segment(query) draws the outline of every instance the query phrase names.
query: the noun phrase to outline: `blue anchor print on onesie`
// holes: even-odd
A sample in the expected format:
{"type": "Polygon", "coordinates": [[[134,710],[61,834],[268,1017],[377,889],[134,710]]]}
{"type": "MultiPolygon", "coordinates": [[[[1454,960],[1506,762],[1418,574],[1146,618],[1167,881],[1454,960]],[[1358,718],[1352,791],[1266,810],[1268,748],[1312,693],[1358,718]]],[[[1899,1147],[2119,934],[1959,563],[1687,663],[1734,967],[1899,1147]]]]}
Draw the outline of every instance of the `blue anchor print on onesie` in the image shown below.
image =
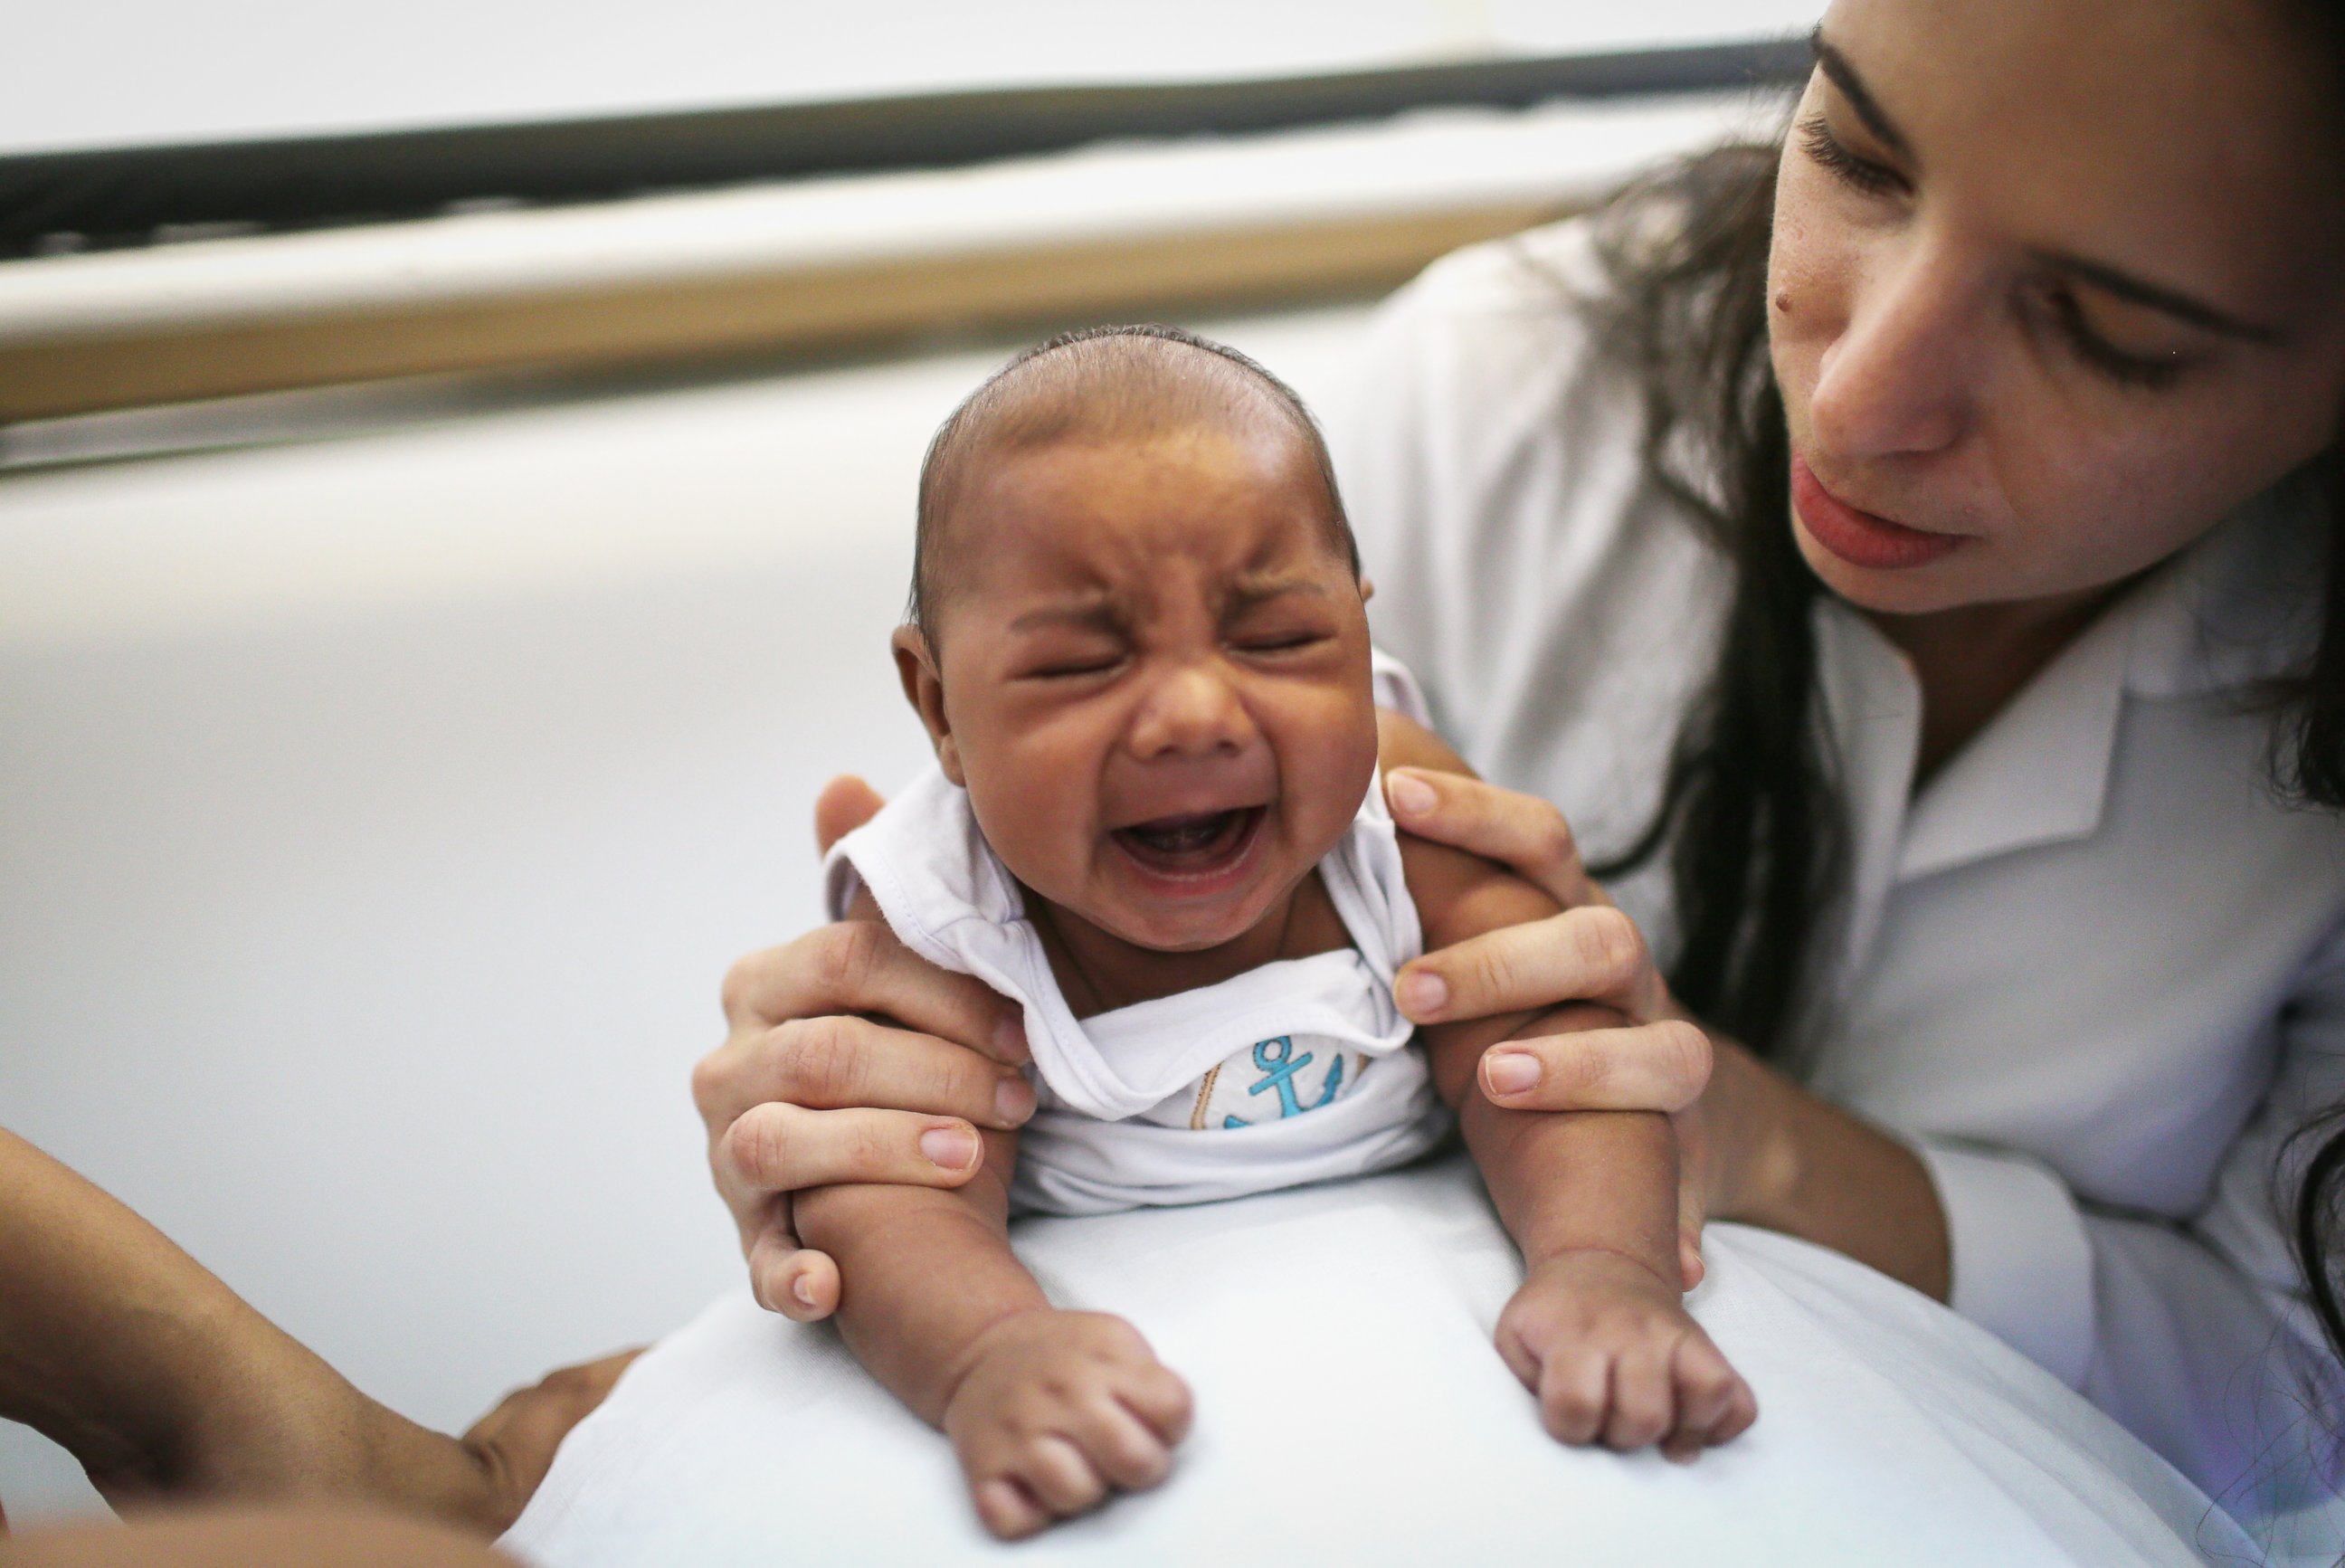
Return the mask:
{"type": "MultiPolygon", "coordinates": [[[[1250,1095],[1275,1092],[1280,1104],[1280,1119],[1295,1116],[1327,1105],[1335,1098],[1342,1082],[1345,1061],[1339,1053],[1325,1075],[1319,1096],[1308,1105],[1302,1104],[1294,1084],[1295,1075],[1316,1058],[1310,1051],[1294,1059],[1292,1036],[1281,1036],[1255,1044],[1252,1053],[1254,1064],[1264,1075],[1247,1089],[1250,1095]]],[[[1224,1115],[1223,1130],[1258,1125],[1233,1115],[1224,1115]]]]}

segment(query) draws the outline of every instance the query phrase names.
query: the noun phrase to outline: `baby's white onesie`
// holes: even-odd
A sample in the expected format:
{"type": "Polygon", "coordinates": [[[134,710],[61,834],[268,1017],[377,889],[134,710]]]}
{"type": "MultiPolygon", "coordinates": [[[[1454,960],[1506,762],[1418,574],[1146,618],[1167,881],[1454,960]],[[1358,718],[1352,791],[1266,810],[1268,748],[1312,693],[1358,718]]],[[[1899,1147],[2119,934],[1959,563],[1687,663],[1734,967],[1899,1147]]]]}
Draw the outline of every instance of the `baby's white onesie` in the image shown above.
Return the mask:
{"type": "Polygon", "coordinates": [[[1012,1200],[1020,1210],[1092,1215],[1141,1206],[1204,1202],[1394,1167],[1426,1152],[1447,1126],[1422,1054],[1408,1048],[1414,1030],[1391,1000],[1395,971],[1422,952],[1422,933],[1379,781],[1372,782],[1351,827],[1317,868],[1354,946],[1266,965],[1219,983],[1077,1021],[1059,989],[1017,883],[983,840],[965,792],[934,769],[833,850],[825,866],[833,913],[842,912],[858,883],[868,887],[891,928],[908,946],[941,967],[974,975],[1022,1006],[1041,1103],[1022,1135],[1012,1200]]]}

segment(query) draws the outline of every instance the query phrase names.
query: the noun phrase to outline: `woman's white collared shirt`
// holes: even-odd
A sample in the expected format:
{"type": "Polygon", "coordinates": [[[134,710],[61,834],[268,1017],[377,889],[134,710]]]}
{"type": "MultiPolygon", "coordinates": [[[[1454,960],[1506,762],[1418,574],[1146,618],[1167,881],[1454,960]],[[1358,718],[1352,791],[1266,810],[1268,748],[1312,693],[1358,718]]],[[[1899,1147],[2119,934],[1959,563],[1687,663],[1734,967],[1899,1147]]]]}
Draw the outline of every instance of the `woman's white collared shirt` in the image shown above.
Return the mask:
{"type": "MultiPolygon", "coordinates": [[[[2345,1093],[2345,821],[2284,805],[2269,784],[2274,726],[2260,684],[2304,658],[2317,632],[2320,529],[2306,486],[2269,494],[2129,591],[1917,793],[1920,692],[1907,661],[1860,614],[1829,597],[1815,609],[1825,730],[1848,804],[1853,873],[1796,1064],[1816,1090],[1912,1141],[1930,1167],[1952,1227],[1954,1306],[2086,1393],[2237,1512],[2265,1513],[2335,1485],[2328,1420],[2345,1415],[2336,1386],[2307,1391],[2318,1367],[2273,1181],[2289,1133],[2345,1093]]],[[[1645,475],[1642,389],[1595,345],[1580,304],[1604,290],[1586,225],[1568,223],[1448,258],[1384,307],[1347,407],[1329,411],[1339,473],[1376,592],[1377,640],[1416,669],[1447,735],[1485,775],[1562,806],[1592,860],[1618,851],[1650,822],[1681,717],[1712,667],[1728,587],[1723,565],[1687,510],[1645,475]]],[[[1673,934],[1664,872],[1652,866],[1613,890],[1665,953],[1673,934]]]]}

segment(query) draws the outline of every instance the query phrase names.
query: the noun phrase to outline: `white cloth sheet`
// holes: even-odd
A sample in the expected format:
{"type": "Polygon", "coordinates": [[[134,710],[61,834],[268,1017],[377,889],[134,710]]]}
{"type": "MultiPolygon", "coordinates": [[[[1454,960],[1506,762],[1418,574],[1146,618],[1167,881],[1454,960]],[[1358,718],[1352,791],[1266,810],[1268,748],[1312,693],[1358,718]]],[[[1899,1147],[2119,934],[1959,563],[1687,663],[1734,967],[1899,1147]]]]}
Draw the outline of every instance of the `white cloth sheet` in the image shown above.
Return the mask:
{"type": "Polygon", "coordinates": [[[652,1568],[976,1563],[1260,1565],[1568,1562],[1579,1568],[1790,1564],[2135,1565],[2259,1561],[2237,1526],[2176,1471],[2068,1389],[1985,1331],[1848,1259],[1777,1236],[1730,1227],[1711,1232],[1711,1276],[1691,1305],[1759,1393],[1760,1425],[1691,1468],[1554,1445],[1488,1339],[1520,1268],[1466,1163],[1451,1157],[1402,1172],[1211,1206],[1020,1222],[1016,1242],[1059,1301],[1126,1314],[1196,1391],[1197,1424],[1167,1485],[1013,1547],[990,1543],[972,1520],[951,1451],[861,1370],[830,1329],[787,1324],[734,1292],[647,1354],[563,1446],[543,1489],[502,1544],[543,1568],[652,1568]]]}

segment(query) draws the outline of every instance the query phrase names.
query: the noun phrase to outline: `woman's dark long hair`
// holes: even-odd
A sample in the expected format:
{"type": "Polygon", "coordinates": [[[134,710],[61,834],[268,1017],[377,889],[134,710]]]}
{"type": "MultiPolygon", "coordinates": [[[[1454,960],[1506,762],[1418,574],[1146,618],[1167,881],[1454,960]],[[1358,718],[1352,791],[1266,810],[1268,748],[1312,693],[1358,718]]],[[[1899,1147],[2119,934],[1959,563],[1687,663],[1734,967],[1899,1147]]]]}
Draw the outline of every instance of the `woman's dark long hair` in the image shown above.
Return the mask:
{"type": "MultiPolygon", "coordinates": [[[[1713,1025],[1769,1059],[1785,1055],[1822,923],[1835,908],[1845,868],[1844,810],[1832,762],[1822,744],[1812,604],[1823,590],[1799,555],[1790,516],[1788,433],[1770,358],[1766,277],[1779,148],[1739,146],[1693,159],[1623,191],[1599,218],[1599,248],[1611,284],[1595,316],[1606,347],[1634,367],[1647,391],[1647,476],[1703,520],[1731,565],[1733,590],[1714,672],[1680,731],[1656,817],[1636,844],[1596,873],[1614,877],[1667,851],[1680,933],[1668,976],[1678,997],[1713,1025]]],[[[2345,810],[2345,456],[2328,460],[2332,506],[2316,656],[2277,696],[2274,786],[2303,809],[2345,810]]],[[[2345,1356],[2345,1308],[2334,1268],[2345,1243],[2345,1106],[2306,1131],[2320,1143],[2303,1170],[2295,1215],[2296,1241],[2315,1310],[2332,1344],[2345,1356]]],[[[2345,37],[2345,0],[2289,0],[2337,42],[2345,37]]]]}

